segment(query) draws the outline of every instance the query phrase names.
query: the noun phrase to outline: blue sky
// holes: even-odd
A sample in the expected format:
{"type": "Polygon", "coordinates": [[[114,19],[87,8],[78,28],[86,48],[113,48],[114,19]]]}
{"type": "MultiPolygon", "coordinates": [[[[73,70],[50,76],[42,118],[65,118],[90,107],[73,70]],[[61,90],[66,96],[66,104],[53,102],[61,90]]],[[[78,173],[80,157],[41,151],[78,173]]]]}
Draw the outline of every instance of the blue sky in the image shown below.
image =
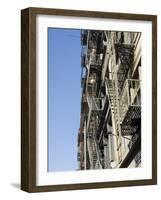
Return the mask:
{"type": "Polygon", "coordinates": [[[48,171],[66,171],[75,170],[78,168],[77,157],[77,136],[79,127],[80,117],[80,108],[81,90],[80,81],[81,75],[80,57],[81,53],[80,34],[80,30],[48,28],[48,171]]]}

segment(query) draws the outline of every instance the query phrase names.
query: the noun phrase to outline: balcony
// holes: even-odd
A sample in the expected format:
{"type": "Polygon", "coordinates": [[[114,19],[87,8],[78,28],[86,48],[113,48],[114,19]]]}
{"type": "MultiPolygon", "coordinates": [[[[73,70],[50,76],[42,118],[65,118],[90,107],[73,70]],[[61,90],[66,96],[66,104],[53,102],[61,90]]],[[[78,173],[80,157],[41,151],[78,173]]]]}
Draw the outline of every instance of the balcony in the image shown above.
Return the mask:
{"type": "Polygon", "coordinates": [[[139,127],[141,122],[141,97],[140,84],[140,80],[131,79],[127,79],[124,84],[120,98],[120,119],[121,125],[122,135],[133,135],[139,127]]]}
{"type": "Polygon", "coordinates": [[[90,109],[93,111],[101,111],[102,109],[102,105],[103,107],[102,102],[102,98],[97,98],[89,96],[88,95],[87,100],[88,104],[90,109]]]}
{"type": "Polygon", "coordinates": [[[102,64],[103,55],[101,54],[97,55],[92,55],[90,58],[90,65],[97,66],[101,66],[102,64]]]}
{"type": "Polygon", "coordinates": [[[94,49],[96,50],[98,54],[103,53],[104,50],[103,39],[104,36],[103,31],[90,31],[89,33],[88,48],[90,49],[94,49]]]}
{"type": "MultiPolygon", "coordinates": [[[[87,100],[89,109],[87,121],[87,131],[88,129],[90,124],[93,124],[91,123],[92,121],[92,117],[96,117],[97,119],[97,121],[100,117],[102,113],[103,107],[102,102],[102,98],[97,98],[89,96],[87,96],[87,100]]],[[[97,126],[96,123],[95,126],[97,126]]]]}
{"type": "Polygon", "coordinates": [[[116,59],[116,63],[117,63],[119,67],[117,73],[117,75],[119,83],[119,92],[121,92],[122,88],[127,77],[128,72],[130,68],[131,67],[133,66],[134,54],[134,45],[129,44],[125,44],[117,43],[116,45],[115,43],[116,59]]]}
{"type": "Polygon", "coordinates": [[[88,54],[87,59],[88,57],[87,64],[86,62],[87,66],[90,66],[90,68],[98,70],[101,70],[101,67],[103,63],[103,54],[98,54],[91,52],[93,53],[88,54]]]}
{"type": "Polygon", "coordinates": [[[117,63],[119,58],[123,66],[127,66],[126,65],[130,66],[133,61],[134,49],[134,45],[130,44],[125,44],[117,43],[115,44],[116,58],[117,63]]]}

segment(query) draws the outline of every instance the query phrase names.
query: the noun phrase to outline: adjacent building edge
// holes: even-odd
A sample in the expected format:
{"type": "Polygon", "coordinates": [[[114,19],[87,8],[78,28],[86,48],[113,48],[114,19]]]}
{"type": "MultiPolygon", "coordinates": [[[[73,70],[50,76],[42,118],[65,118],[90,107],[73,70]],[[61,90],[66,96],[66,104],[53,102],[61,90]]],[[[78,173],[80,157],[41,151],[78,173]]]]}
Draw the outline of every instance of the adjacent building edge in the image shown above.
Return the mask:
{"type": "Polygon", "coordinates": [[[111,13],[79,11],[55,9],[39,8],[28,8],[21,11],[21,190],[28,192],[36,192],[57,191],[68,190],[89,189],[131,186],[144,185],[152,185],[157,184],[157,118],[157,102],[156,98],[157,92],[157,16],[147,15],[124,14],[122,13],[111,13]],[[67,16],[101,17],[120,18],[125,19],[148,20],[152,21],[153,25],[153,64],[152,62],[153,68],[153,111],[153,136],[152,140],[153,146],[152,153],[153,157],[152,166],[152,179],[147,180],[123,181],[111,182],[91,183],[60,185],[40,186],[36,186],[36,41],[36,37],[35,33],[36,27],[36,14],[53,15],[55,14],[67,16]]]}

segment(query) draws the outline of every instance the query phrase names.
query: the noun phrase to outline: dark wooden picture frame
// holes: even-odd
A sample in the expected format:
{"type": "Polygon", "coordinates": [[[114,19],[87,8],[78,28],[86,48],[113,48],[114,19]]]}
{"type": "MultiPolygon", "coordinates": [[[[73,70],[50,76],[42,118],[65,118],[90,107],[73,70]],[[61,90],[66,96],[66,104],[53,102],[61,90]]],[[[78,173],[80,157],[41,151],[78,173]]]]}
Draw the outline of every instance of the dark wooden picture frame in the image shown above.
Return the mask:
{"type": "Polygon", "coordinates": [[[21,189],[28,192],[34,192],[57,191],[65,190],[88,189],[100,188],[117,187],[130,186],[149,185],[153,185],[157,184],[157,16],[151,15],[121,13],[99,12],[87,11],[65,10],[59,9],[37,8],[28,8],[21,11],[21,189]],[[90,183],[70,184],[59,185],[37,186],[36,183],[36,15],[55,15],[62,16],[85,17],[100,18],[104,19],[108,18],[113,19],[132,20],[141,21],[148,21],[152,22],[152,178],[144,180],[136,180],[105,182],[90,183]]]}

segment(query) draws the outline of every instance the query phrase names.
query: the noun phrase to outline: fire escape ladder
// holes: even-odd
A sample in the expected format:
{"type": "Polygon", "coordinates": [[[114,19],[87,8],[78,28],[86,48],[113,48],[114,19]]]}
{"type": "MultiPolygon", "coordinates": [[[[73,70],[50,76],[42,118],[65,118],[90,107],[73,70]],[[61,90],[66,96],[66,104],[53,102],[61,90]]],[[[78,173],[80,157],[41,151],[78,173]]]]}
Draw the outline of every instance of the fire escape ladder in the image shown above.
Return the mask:
{"type": "Polygon", "coordinates": [[[92,148],[93,150],[92,146],[92,142],[91,139],[92,141],[91,134],[89,131],[87,134],[86,140],[87,138],[87,149],[89,156],[89,160],[91,168],[93,168],[93,164],[92,155],[92,148]]]}
{"type": "Polygon", "coordinates": [[[91,122],[88,134],[87,146],[89,154],[91,167],[93,169],[101,169],[102,167],[100,158],[100,154],[98,146],[95,135],[95,127],[94,122],[95,121],[91,122]]]}
{"type": "Polygon", "coordinates": [[[118,156],[118,160],[120,163],[122,159],[121,144],[121,134],[120,117],[120,110],[119,95],[119,91],[117,83],[118,83],[117,78],[117,74],[113,72],[112,71],[111,77],[112,75],[112,79],[108,79],[106,80],[107,92],[108,97],[112,112],[111,111],[114,121],[115,126],[114,124],[115,129],[114,134],[115,132],[117,147],[118,156]]]}
{"type": "Polygon", "coordinates": [[[89,154],[90,158],[91,168],[94,169],[102,168],[101,159],[101,155],[98,144],[97,140],[97,136],[96,135],[99,124],[99,120],[102,110],[102,109],[100,106],[100,104],[101,98],[97,98],[95,94],[96,89],[94,84],[92,84],[91,89],[92,92],[88,93],[87,97],[88,107],[89,105],[89,110],[87,124],[88,140],[88,151],[91,152],[93,152],[89,154]]]}
{"type": "Polygon", "coordinates": [[[94,169],[101,169],[102,168],[101,159],[101,153],[99,148],[98,145],[96,134],[96,128],[93,135],[94,139],[93,137],[94,141],[94,145],[97,159],[94,166],[94,169]]]}
{"type": "Polygon", "coordinates": [[[91,105],[89,113],[90,113],[90,118],[88,124],[90,133],[90,137],[91,145],[90,145],[92,149],[92,161],[93,165],[92,163],[94,169],[102,168],[101,160],[101,156],[100,156],[101,154],[99,150],[97,139],[96,135],[98,127],[98,117],[101,111],[97,104],[97,102],[98,98],[93,97],[89,97],[91,103],[89,104],[91,105]]]}

